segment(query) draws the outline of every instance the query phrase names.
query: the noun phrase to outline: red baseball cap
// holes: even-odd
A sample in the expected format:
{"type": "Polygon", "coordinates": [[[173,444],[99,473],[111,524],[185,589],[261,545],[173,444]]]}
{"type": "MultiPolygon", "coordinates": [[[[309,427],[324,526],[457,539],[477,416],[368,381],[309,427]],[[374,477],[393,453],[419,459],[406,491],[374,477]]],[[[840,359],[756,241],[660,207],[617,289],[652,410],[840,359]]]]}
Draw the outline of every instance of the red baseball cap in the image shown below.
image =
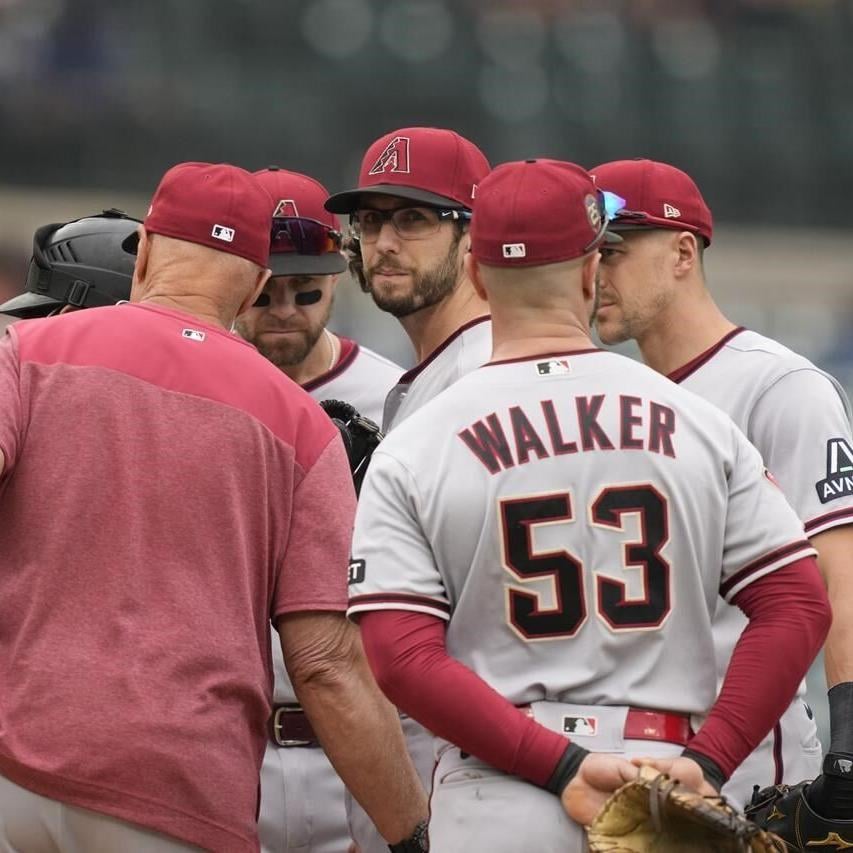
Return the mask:
{"type": "Polygon", "coordinates": [[[712,215],[695,182],[682,170],[664,163],[646,159],[633,159],[608,162],[590,170],[599,188],[617,194],[625,200],[625,208],[617,214],[609,227],[615,231],[658,228],[692,231],[702,237],[707,247],[711,242],[713,227],[712,215]]]}
{"type": "Polygon", "coordinates": [[[607,234],[603,200],[590,175],[581,167],[572,163],[546,159],[533,159],[499,165],[483,181],[478,190],[471,225],[471,251],[477,260],[487,265],[517,267],[545,265],[578,258],[594,250],[606,239],[617,241],[621,239],[607,234]]]}
{"type": "Polygon", "coordinates": [[[349,213],[356,209],[365,193],[385,194],[431,205],[456,209],[471,209],[479,182],[488,174],[490,167],[485,155],[471,142],[453,131],[439,128],[412,127],[392,131],[374,142],[367,150],[363,159],[357,188],[332,195],[326,202],[326,209],[339,213],[349,213]]]}
{"type": "Polygon", "coordinates": [[[329,194],[324,186],[309,176],[270,165],[267,169],[255,172],[254,176],[272,200],[270,216],[274,218],[299,220],[290,224],[299,231],[293,231],[294,236],[303,235],[304,240],[273,242],[268,264],[274,276],[285,275],[325,275],[343,272],[348,264],[341,250],[341,227],[338,217],[325,209],[324,204],[329,194]],[[302,251],[316,247],[314,251],[302,251]]]}
{"type": "Polygon", "coordinates": [[[176,165],[166,172],[155,192],[144,225],[147,232],[187,241],[239,256],[265,268],[269,257],[270,235],[270,197],[248,171],[232,165],[187,162],[176,165]]]}

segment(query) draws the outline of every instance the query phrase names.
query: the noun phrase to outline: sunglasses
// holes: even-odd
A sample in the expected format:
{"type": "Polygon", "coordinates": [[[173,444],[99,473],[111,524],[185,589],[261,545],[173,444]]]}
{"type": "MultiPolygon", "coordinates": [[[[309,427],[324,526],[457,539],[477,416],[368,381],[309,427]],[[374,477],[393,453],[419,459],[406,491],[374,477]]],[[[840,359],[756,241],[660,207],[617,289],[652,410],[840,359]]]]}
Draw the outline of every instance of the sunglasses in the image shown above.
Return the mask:
{"type": "Polygon", "coordinates": [[[583,252],[585,254],[591,251],[603,241],[608,226],[625,208],[626,200],[614,193],[608,191],[596,190],[596,201],[600,222],[600,227],[592,241],[584,247],[583,252]]]}
{"type": "Polygon", "coordinates": [[[316,220],[302,217],[274,217],[272,221],[270,254],[287,254],[320,255],[341,250],[343,234],[316,220]]]}

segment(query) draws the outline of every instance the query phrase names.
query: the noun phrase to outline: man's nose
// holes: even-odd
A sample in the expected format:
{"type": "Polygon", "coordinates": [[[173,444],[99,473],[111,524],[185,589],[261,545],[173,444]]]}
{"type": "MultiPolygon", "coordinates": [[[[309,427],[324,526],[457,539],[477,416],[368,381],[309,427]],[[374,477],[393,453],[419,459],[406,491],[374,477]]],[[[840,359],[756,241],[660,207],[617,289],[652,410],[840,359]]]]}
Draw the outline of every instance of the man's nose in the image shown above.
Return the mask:
{"type": "Polygon", "coordinates": [[[382,223],[375,245],[378,251],[382,253],[398,253],[400,246],[400,238],[391,220],[387,219],[382,223]]]}

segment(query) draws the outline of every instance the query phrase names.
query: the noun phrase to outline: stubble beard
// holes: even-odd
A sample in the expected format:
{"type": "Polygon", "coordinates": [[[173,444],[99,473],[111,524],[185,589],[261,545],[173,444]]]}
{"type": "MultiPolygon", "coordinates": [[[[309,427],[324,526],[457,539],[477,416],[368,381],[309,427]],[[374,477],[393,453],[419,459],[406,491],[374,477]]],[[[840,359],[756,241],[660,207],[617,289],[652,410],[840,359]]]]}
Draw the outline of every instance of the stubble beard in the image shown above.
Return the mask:
{"type": "MultiPolygon", "coordinates": [[[[433,268],[416,272],[410,272],[412,283],[410,290],[403,294],[380,290],[374,283],[372,270],[365,269],[365,276],[373,301],[379,309],[386,312],[399,319],[436,304],[446,298],[455,288],[459,277],[458,260],[458,246],[462,235],[457,235],[444,258],[433,268]]],[[[394,261],[387,256],[379,256],[373,266],[395,267],[394,261]]]]}
{"type": "Polygon", "coordinates": [[[275,338],[271,340],[264,340],[260,333],[252,334],[244,321],[238,319],[236,325],[238,333],[248,342],[254,346],[260,354],[274,365],[280,369],[295,366],[304,361],[317,343],[329,320],[332,307],[330,303],[321,323],[307,329],[299,329],[291,341],[275,338]]]}

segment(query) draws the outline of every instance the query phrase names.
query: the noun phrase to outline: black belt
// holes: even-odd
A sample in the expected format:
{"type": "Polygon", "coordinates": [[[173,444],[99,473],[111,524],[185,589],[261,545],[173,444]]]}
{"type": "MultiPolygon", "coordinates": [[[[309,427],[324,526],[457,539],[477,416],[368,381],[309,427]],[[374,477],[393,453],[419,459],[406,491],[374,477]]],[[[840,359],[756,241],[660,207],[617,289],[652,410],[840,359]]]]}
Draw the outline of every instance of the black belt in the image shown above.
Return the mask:
{"type": "Polygon", "coordinates": [[[278,747],[303,747],[319,745],[319,741],[307,716],[301,706],[294,704],[273,705],[273,711],[270,721],[270,738],[278,747]]]}

